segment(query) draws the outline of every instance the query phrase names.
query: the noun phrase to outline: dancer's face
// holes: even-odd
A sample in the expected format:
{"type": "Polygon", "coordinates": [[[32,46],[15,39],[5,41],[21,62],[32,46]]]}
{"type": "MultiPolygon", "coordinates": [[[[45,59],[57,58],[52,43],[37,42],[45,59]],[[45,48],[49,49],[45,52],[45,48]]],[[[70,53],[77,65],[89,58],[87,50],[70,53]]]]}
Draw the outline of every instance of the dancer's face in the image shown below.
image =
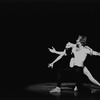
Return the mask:
{"type": "Polygon", "coordinates": [[[79,48],[79,46],[83,46],[87,43],[86,42],[87,37],[83,36],[79,36],[77,40],[76,39],[76,44],[79,48]]]}
{"type": "Polygon", "coordinates": [[[79,39],[76,40],[76,45],[78,45],[78,47],[81,47],[82,45],[79,39]]]}

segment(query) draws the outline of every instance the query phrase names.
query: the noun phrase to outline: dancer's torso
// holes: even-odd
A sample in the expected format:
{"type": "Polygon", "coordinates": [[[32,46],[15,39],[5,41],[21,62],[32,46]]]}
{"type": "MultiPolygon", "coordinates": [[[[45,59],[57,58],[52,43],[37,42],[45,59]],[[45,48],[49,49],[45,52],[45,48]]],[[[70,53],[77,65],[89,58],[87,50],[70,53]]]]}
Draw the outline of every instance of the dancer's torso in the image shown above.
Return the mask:
{"type": "Polygon", "coordinates": [[[87,56],[86,49],[85,47],[84,47],[80,49],[75,46],[75,47],[72,48],[72,52],[74,55],[73,59],[72,57],[70,63],[70,67],[72,67],[76,65],[76,66],[83,67],[84,66],[84,62],[87,56]]]}

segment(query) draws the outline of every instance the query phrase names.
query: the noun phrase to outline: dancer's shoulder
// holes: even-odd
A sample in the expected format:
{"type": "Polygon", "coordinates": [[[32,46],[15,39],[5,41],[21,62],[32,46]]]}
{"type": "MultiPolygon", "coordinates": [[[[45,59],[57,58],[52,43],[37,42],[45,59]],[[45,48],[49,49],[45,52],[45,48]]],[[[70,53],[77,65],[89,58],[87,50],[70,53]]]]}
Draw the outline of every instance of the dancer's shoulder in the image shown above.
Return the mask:
{"type": "Polygon", "coordinates": [[[85,46],[85,49],[92,50],[89,46],[85,46]]]}
{"type": "Polygon", "coordinates": [[[88,46],[85,46],[85,49],[88,54],[92,54],[93,50],[88,46]]]}

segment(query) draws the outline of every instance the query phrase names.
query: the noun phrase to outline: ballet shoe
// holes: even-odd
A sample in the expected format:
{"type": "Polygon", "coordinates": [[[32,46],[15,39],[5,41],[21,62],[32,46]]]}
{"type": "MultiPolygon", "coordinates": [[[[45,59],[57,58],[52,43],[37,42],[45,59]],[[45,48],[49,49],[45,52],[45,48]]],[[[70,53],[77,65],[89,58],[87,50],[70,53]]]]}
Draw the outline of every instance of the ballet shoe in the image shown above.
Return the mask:
{"type": "Polygon", "coordinates": [[[50,91],[50,93],[54,93],[55,92],[60,93],[61,91],[62,90],[58,87],[55,88],[50,91]]]}

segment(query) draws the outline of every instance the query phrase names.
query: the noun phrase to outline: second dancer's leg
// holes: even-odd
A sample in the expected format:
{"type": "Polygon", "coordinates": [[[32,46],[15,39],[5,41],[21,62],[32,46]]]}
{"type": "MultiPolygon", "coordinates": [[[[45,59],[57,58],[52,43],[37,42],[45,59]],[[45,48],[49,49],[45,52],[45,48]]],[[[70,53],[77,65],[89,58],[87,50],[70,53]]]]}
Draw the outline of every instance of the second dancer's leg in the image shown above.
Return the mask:
{"type": "Polygon", "coordinates": [[[95,79],[87,68],[88,67],[84,67],[83,71],[84,73],[88,78],[91,82],[99,86],[100,86],[100,83],[95,79]]]}

